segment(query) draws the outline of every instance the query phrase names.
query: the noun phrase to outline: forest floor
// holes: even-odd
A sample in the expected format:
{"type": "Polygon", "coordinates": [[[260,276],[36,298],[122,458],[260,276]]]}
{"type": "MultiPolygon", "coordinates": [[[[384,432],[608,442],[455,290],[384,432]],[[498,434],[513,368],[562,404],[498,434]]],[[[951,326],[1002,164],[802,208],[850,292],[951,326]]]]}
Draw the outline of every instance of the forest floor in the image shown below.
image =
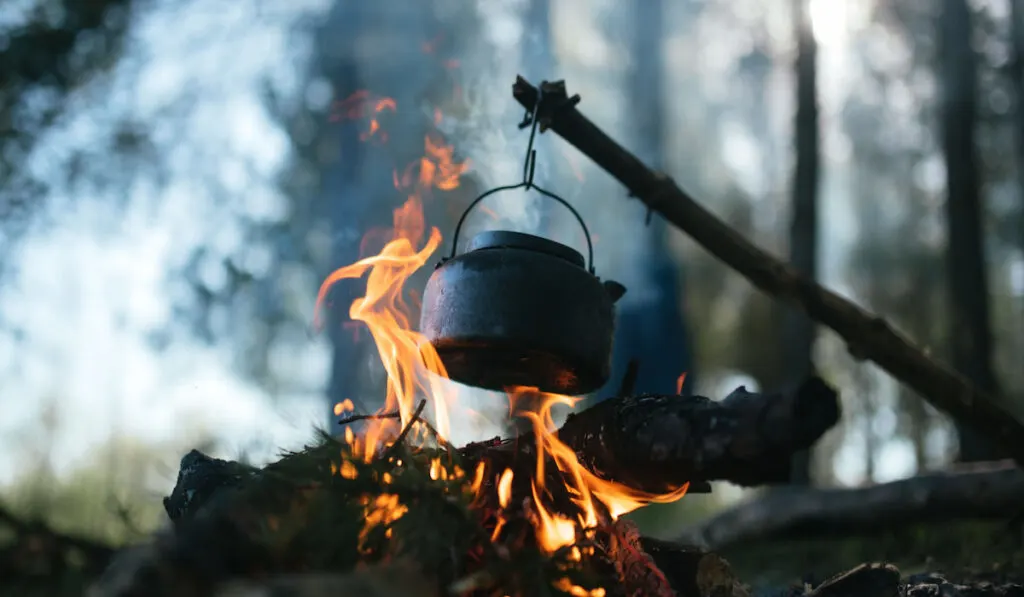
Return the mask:
{"type": "Polygon", "coordinates": [[[806,540],[775,540],[758,542],[723,550],[722,555],[731,563],[738,578],[755,589],[780,588],[803,582],[816,585],[831,576],[865,562],[886,562],[899,568],[905,578],[916,574],[935,573],[942,575],[952,582],[985,581],[996,583],[1024,583],[1024,532],[1018,524],[986,522],[954,522],[898,528],[882,535],[806,540]]]}

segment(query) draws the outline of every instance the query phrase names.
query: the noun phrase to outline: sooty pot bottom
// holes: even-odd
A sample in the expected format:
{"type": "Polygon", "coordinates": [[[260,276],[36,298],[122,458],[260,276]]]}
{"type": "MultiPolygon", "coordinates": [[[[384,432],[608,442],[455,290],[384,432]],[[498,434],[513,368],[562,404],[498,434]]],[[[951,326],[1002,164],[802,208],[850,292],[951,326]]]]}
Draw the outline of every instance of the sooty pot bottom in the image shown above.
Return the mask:
{"type": "Polygon", "coordinates": [[[466,385],[499,391],[514,387],[535,387],[542,391],[567,395],[578,395],[591,392],[601,387],[607,379],[608,372],[585,365],[577,360],[554,352],[530,347],[479,341],[443,341],[434,345],[452,380],[466,385]]]}

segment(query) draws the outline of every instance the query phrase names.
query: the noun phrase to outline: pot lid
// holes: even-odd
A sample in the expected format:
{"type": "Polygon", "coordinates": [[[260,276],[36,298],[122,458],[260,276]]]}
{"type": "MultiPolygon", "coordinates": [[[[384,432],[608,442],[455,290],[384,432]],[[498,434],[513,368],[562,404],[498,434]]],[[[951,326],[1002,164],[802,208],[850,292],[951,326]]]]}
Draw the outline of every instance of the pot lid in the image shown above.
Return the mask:
{"type": "Polygon", "coordinates": [[[511,231],[496,230],[478,233],[470,241],[466,249],[467,253],[471,251],[507,248],[515,248],[539,252],[563,259],[581,268],[585,268],[585,261],[582,254],[570,247],[549,239],[529,234],[511,231]]]}

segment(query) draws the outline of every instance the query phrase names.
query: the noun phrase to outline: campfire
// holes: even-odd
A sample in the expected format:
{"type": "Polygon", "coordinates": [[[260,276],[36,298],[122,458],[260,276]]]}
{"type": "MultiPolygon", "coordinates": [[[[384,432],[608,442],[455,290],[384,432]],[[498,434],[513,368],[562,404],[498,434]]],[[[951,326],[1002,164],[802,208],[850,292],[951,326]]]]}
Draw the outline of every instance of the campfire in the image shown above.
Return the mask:
{"type": "MultiPolygon", "coordinates": [[[[950,471],[854,490],[789,489],[726,511],[680,534],[680,543],[646,538],[622,516],[648,503],[677,500],[687,493],[710,491],[711,480],[749,487],[788,483],[792,456],[812,446],[839,418],[838,394],[817,376],[781,393],[755,393],[739,387],[721,400],[678,395],[633,395],[634,363],[615,395],[570,415],[557,428],[553,408],[577,406],[576,396],[600,386],[608,375],[601,361],[607,326],[598,325],[583,349],[574,334],[569,280],[589,294],[588,317],[597,323],[624,289],[597,279],[590,260],[552,241],[504,231],[481,233],[461,256],[452,252],[434,271],[420,306],[405,282],[432,259],[441,242],[440,230],[427,227],[423,208],[431,193],[458,188],[468,166],[436,130],[426,137],[423,157],[394,175],[394,184],[406,197],[389,230],[367,232],[366,248],[377,242],[379,251],[333,273],[324,282],[317,300],[318,323],[334,283],[366,277],[366,293],[349,305],[349,317],[370,329],[388,378],[384,407],[374,414],[354,413],[351,399],[335,405],[344,431],[261,468],[215,459],[193,450],[182,459],[175,490],[163,501],[172,526],[141,547],[120,552],[94,590],[95,597],[166,596],[260,597],[269,595],[494,596],[658,596],[745,597],[749,592],[712,548],[743,542],[744,537],[820,529],[888,528],[912,518],[1017,515],[1024,479],[1012,462],[976,470],[950,471]],[[526,421],[514,437],[452,446],[450,426],[461,410],[446,379],[506,390],[510,417],[526,421]],[[562,269],[516,296],[516,284],[494,287],[462,274],[498,255],[503,263],[511,250],[542,253],[562,269]],[[553,306],[533,320],[516,310],[539,296],[553,306]],[[459,301],[475,293],[454,289],[466,282],[493,303],[459,301]],[[493,324],[515,319],[515,336],[493,324]],[[560,341],[537,342],[554,328],[560,341]],[[463,334],[484,322],[482,334],[463,334]]],[[[578,147],[654,208],[668,195],[675,201],[662,212],[719,257],[768,291],[777,291],[834,325],[837,332],[924,395],[968,421],[983,422],[1017,455],[1021,428],[969,384],[912,347],[877,319],[805,280],[736,235],[663,176],[649,170],[577,111],[560,82],[535,88],[519,78],[512,94],[528,111],[526,126],[545,125],[578,147]]],[[[1008,597],[1019,594],[1019,584],[994,584],[972,572],[961,586],[934,574],[904,576],[892,565],[864,564],[824,581],[791,587],[786,594],[822,597],[963,594],[1008,597]]],[[[364,93],[344,104],[343,116],[363,119],[365,141],[385,141],[388,132],[379,115],[398,108],[394,101],[364,93]]],[[[494,191],[531,188],[532,152],[528,152],[523,182],[494,191]]],[[[54,542],[81,550],[82,543],[49,532],[54,542]]],[[[105,550],[86,558],[106,563],[105,550]]]]}
{"type": "MultiPolygon", "coordinates": [[[[839,419],[837,394],[817,377],[790,392],[766,395],[739,389],[721,401],[674,395],[631,396],[629,372],[618,395],[571,415],[557,428],[553,409],[575,407],[581,394],[600,388],[608,378],[614,302],[626,290],[615,282],[596,278],[586,224],[562,198],[542,189],[536,190],[570,209],[587,235],[589,259],[558,243],[524,234],[500,231],[480,233],[461,257],[454,252],[435,269],[420,304],[405,282],[437,255],[442,232],[425,221],[424,205],[433,194],[458,188],[469,167],[437,130],[425,136],[423,157],[393,173],[394,188],[405,197],[388,230],[368,231],[363,247],[380,246],[379,252],[332,272],[323,282],[317,298],[316,323],[321,326],[333,285],[365,277],[366,292],[350,304],[348,314],[372,333],[387,380],[384,408],[374,414],[354,413],[351,399],[334,405],[343,432],[260,469],[191,452],[182,461],[177,485],[164,504],[175,527],[135,560],[124,557],[109,570],[101,595],[159,594],[215,594],[226,582],[296,573],[336,573],[397,568],[422,577],[415,594],[484,595],[671,596],[710,581],[730,595],[742,589],[726,574],[699,581],[700,570],[729,568],[705,550],[670,545],[645,538],[622,516],[648,503],[676,501],[690,491],[708,492],[712,479],[753,486],[787,480],[791,454],[808,447],[839,419]],[[510,418],[526,421],[516,437],[452,446],[450,427],[460,408],[448,379],[506,392],[510,418]]],[[[361,119],[365,142],[386,142],[382,113],[398,109],[396,101],[363,91],[342,103],[338,117],[361,119]]],[[[523,123],[531,128],[523,182],[494,190],[532,189],[533,142],[540,116],[536,108],[523,123]]]]}
{"type": "MultiPolygon", "coordinates": [[[[509,554],[530,550],[551,558],[565,574],[551,579],[552,587],[569,594],[602,597],[609,591],[598,583],[580,580],[585,570],[638,558],[636,554],[609,555],[630,538],[616,524],[621,516],[647,503],[675,501],[687,492],[688,481],[667,485],[657,492],[601,477],[582,465],[574,449],[559,438],[551,409],[557,405],[574,407],[579,398],[522,386],[506,386],[511,416],[529,421],[532,435],[503,442],[497,440],[453,450],[448,442],[451,413],[459,408],[451,386],[440,381],[450,378],[444,362],[455,362],[465,373],[458,381],[483,379],[488,374],[469,358],[442,358],[437,347],[453,349],[415,329],[404,283],[433,257],[443,238],[437,227],[427,228],[422,204],[432,191],[456,189],[469,164],[453,160],[454,151],[436,132],[425,137],[425,156],[394,176],[395,188],[407,196],[403,205],[394,211],[390,238],[379,253],[337,270],[324,281],[317,298],[318,319],[333,285],[343,280],[366,276],[366,294],[351,304],[349,317],[366,325],[372,335],[387,377],[385,407],[377,415],[348,417],[343,423],[364,422],[364,432],[356,434],[346,425],[338,456],[330,464],[331,472],[353,482],[365,475],[379,482],[382,490],[374,497],[363,496],[365,523],[359,534],[359,551],[367,555],[391,552],[395,526],[416,505],[388,487],[400,487],[405,479],[425,471],[441,492],[461,501],[478,517],[484,541],[467,549],[478,559],[486,552],[509,554]]],[[[488,570],[468,563],[454,583],[462,593],[489,587],[480,573],[488,570]]],[[[355,109],[346,101],[348,117],[395,108],[394,100],[377,99],[369,109],[355,109]]],[[[370,115],[364,139],[383,133],[377,119],[370,115]]],[[[473,336],[478,346],[466,348],[470,354],[492,350],[479,339],[485,332],[473,336]]],[[[563,374],[537,376],[540,382],[578,378],[563,374]]],[[[353,407],[350,401],[336,404],[335,414],[341,416],[353,407]]],[[[499,305],[485,304],[494,317],[504,316],[499,305]]],[[[545,363],[545,372],[564,355],[555,355],[545,363]]],[[[435,310],[443,292],[435,290],[431,306],[435,310]]],[[[531,381],[519,370],[509,379],[531,381]]],[[[501,371],[513,370],[514,366],[499,367],[493,358],[489,361],[501,371]]],[[[507,285],[495,288],[496,294],[512,291],[507,285]]],[[[651,563],[646,575],[660,575],[651,563]]],[[[543,293],[535,284],[529,291],[543,293]]],[[[513,363],[524,360],[512,355],[513,363]]]]}

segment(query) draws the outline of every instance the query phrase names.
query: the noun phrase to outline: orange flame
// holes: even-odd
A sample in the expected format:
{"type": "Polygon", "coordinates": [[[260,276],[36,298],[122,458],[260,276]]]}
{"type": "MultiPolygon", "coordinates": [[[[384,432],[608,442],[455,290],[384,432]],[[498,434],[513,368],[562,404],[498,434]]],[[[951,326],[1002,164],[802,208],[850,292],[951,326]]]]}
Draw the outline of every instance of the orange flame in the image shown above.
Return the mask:
{"type": "Polygon", "coordinates": [[[354,93],[345,99],[335,103],[330,117],[330,121],[351,120],[364,120],[366,129],[360,133],[360,140],[366,141],[376,136],[381,143],[387,142],[387,134],[383,131],[378,115],[385,111],[396,112],[397,105],[394,99],[387,97],[375,97],[365,90],[361,90],[354,93]]]}
{"type": "MultiPolygon", "coordinates": [[[[449,435],[449,411],[455,397],[443,382],[448,375],[434,347],[413,327],[403,288],[405,281],[421,267],[442,242],[438,228],[426,228],[422,202],[434,190],[448,191],[457,188],[470,163],[455,161],[453,147],[436,131],[424,137],[424,155],[393,176],[394,187],[406,195],[406,201],[394,211],[391,230],[370,232],[388,239],[379,253],[334,271],[322,283],[316,300],[315,325],[322,325],[322,310],[331,287],[341,280],[366,277],[365,295],[353,301],[348,311],[351,320],[365,324],[376,344],[387,378],[385,404],[381,412],[398,412],[398,418],[370,418],[365,433],[358,437],[346,427],[345,441],[365,462],[373,461],[413,418],[417,401],[428,400],[437,433],[445,440],[449,435]]],[[[573,544],[581,533],[612,521],[646,503],[675,501],[686,492],[686,485],[664,495],[646,494],[598,477],[583,467],[570,447],[559,441],[551,411],[555,405],[574,406],[578,398],[540,392],[530,388],[515,388],[509,394],[513,412],[517,403],[533,404],[519,413],[532,423],[537,443],[536,470],[531,482],[537,544],[548,553],[573,544]],[[545,467],[552,463],[558,470],[577,511],[572,515],[556,512],[543,501],[552,494],[545,486],[545,467]]],[[[373,524],[390,524],[407,511],[394,495],[387,494],[365,502],[367,529],[373,524]]],[[[396,108],[393,99],[375,98],[364,92],[359,95],[361,108],[347,107],[345,113],[371,119],[367,136],[387,137],[375,117],[381,110],[396,108]]],[[[459,468],[451,472],[437,459],[430,461],[430,477],[436,480],[463,479],[474,496],[485,490],[486,465],[478,464],[471,482],[459,468]]],[[[513,471],[504,470],[493,486],[502,510],[512,502],[513,471]]],[[[347,478],[355,478],[358,469],[350,462],[333,471],[347,478]]],[[[345,400],[334,407],[337,415],[352,409],[352,401],[345,400]]],[[[575,586],[571,594],[601,596],[601,589],[590,592],[575,586]]],[[[503,520],[499,515],[499,525],[492,534],[498,538],[503,520]]],[[[440,113],[435,111],[435,122],[441,119],[440,113]]]]}
{"type": "Polygon", "coordinates": [[[650,494],[599,478],[581,465],[574,451],[558,439],[552,412],[553,407],[559,404],[571,407],[580,399],[562,395],[540,392],[533,388],[517,388],[510,394],[514,405],[521,402],[523,397],[530,397],[529,403],[535,403],[539,397],[539,404],[517,414],[528,419],[532,424],[537,443],[536,472],[532,480],[534,501],[539,520],[537,535],[542,548],[550,552],[575,543],[577,529],[592,529],[601,523],[613,521],[647,503],[676,501],[686,493],[688,484],[666,494],[650,494]],[[544,491],[546,461],[550,457],[565,480],[578,512],[575,520],[548,510],[539,497],[544,491]],[[612,520],[603,520],[598,504],[602,505],[612,520]]]}
{"type": "MultiPolygon", "coordinates": [[[[339,281],[367,276],[365,296],[354,300],[349,309],[350,319],[366,324],[376,344],[387,375],[387,385],[384,410],[400,412],[400,420],[371,420],[361,447],[366,461],[372,460],[387,439],[412,419],[415,402],[422,397],[430,400],[437,431],[446,438],[449,430],[447,404],[451,400],[441,382],[448,375],[435,350],[422,335],[414,331],[403,291],[404,282],[423,265],[440,244],[441,236],[437,228],[431,228],[425,246],[417,250],[427,230],[423,210],[423,199],[434,189],[451,190],[459,187],[459,178],[469,167],[468,163],[454,161],[454,149],[438,136],[428,136],[424,141],[425,155],[407,168],[402,176],[394,172],[395,187],[407,194],[407,200],[393,212],[392,228],[387,233],[388,240],[380,253],[334,271],[321,284],[316,303],[315,324],[322,327],[322,311],[330,288],[339,281]]],[[[377,98],[373,104],[374,114],[384,107],[394,109],[395,103],[389,98],[377,98]]],[[[361,91],[352,97],[365,102],[372,96],[361,91]]]]}
{"type": "Polygon", "coordinates": [[[513,471],[509,469],[506,469],[501,475],[497,487],[499,503],[502,508],[506,508],[508,506],[511,496],[511,487],[513,479],[513,471]]]}

